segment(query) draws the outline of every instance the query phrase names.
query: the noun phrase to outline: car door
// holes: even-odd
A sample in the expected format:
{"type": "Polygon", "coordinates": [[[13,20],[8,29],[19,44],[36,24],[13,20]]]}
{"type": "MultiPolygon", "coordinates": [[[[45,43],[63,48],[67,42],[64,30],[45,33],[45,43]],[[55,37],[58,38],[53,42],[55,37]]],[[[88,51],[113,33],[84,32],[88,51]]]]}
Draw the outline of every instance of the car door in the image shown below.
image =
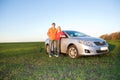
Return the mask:
{"type": "Polygon", "coordinates": [[[68,43],[69,39],[68,41],[69,38],[61,38],[61,53],[66,53],[67,51],[68,43]]]}

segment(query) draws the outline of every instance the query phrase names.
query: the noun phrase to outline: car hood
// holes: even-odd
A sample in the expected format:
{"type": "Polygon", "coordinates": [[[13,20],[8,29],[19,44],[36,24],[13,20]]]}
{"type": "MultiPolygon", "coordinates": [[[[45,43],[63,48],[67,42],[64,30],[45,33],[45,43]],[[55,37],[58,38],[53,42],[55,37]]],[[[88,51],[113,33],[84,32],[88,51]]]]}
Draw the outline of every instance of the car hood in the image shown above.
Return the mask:
{"type": "Polygon", "coordinates": [[[74,37],[74,39],[79,40],[85,40],[95,42],[101,42],[106,41],[100,38],[98,38],[86,36],[87,37],[74,37]]]}

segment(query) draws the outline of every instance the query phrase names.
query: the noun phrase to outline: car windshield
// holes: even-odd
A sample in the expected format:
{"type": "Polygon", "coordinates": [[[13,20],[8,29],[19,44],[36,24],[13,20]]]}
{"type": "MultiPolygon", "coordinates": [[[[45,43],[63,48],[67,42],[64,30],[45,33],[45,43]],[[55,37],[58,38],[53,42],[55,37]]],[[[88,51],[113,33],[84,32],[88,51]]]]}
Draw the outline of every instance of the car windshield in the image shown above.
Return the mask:
{"type": "Polygon", "coordinates": [[[80,32],[74,31],[66,31],[67,34],[71,37],[82,37],[89,36],[85,34],[80,32]]]}

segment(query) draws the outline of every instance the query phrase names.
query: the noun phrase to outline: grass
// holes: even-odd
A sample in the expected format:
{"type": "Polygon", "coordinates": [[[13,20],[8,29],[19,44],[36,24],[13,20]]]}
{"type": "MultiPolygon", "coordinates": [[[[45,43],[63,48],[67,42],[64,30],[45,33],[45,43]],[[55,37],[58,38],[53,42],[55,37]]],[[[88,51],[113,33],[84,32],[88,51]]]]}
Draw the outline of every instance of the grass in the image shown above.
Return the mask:
{"type": "Polygon", "coordinates": [[[48,56],[45,52],[44,46],[44,42],[23,43],[1,43],[0,46],[0,80],[119,80],[120,78],[120,41],[108,41],[110,50],[109,54],[97,56],[81,57],[77,59],[72,59],[68,56],[64,55],[61,54],[59,58],[54,57],[50,58],[48,56]]]}

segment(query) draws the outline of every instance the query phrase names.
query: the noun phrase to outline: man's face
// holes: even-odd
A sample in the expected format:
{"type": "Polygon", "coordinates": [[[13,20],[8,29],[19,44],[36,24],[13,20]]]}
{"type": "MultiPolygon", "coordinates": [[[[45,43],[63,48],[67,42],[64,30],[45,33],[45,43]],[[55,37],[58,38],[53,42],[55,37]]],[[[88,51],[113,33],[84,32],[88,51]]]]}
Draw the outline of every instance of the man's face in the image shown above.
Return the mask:
{"type": "Polygon", "coordinates": [[[55,25],[52,25],[53,28],[55,28],[55,25]]]}

